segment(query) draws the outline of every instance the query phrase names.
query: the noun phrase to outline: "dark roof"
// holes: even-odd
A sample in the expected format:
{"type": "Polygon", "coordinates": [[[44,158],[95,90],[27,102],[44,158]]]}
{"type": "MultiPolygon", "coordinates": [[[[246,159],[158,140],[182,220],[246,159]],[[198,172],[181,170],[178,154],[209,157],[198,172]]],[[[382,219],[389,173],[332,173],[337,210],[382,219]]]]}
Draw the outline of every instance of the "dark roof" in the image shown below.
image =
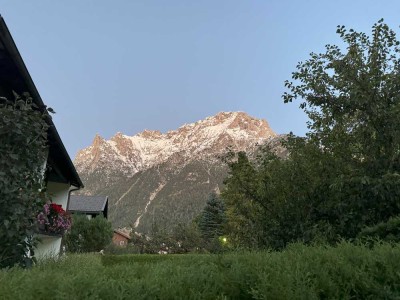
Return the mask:
{"type": "Polygon", "coordinates": [[[108,196],[95,196],[75,195],[71,195],[70,198],[67,210],[72,212],[93,213],[99,213],[103,212],[106,208],[107,203],[108,199],[108,196]]]}
{"type": "MultiPolygon", "coordinates": [[[[34,102],[39,108],[44,109],[45,105],[41,98],[17,48],[15,43],[9,31],[3,18],[0,15],[0,85],[6,86],[8,90],[6,92],[14,91],[19,94],[27,92],[32,96],[34,102]]],[[[50,126],[48,133],[49,151],[49,163],[53,168],[52,172],[58,180],[79,187],[83,187],[83,184],[69,156],[52,120],[50,118],[48,122],[50,126]]],[[[8,98],[12,99],[12,94],[5,94],[8,98]]]]}

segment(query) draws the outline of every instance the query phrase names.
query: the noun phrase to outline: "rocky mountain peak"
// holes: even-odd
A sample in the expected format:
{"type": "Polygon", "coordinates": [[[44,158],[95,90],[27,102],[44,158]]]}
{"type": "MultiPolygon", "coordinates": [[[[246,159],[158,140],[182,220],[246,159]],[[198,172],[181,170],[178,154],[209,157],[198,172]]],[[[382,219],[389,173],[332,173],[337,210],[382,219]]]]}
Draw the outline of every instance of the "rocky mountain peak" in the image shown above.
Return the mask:
{"type": "Polygon", "coordinates": [[[231,119],[233,117],[239,116],[240,115],[244,115],[250,118],[250,116],[243,112],[220,112],[214,116],[209,117],[208,119],[215,119],[221,122],[231,119]]]}
{"type": "Polygon", "coordinates": [[[145,129],[144,131],[138,134],[138,136],[142,137],[146,139],[157,139],[161,137],[162,135],[162,133],[160,131],[156,130],[151,130],[145,129]]]}
{"type": "Polygon", "coordinates": [[[106,142],[104,138],[103,138],[97,133],[94,138],[92,144],[92,146],[96,148],[99,147],[100,147],[100,145],[105,143],[106,142]]]}
{"type": "Polygon", "coordinates": [[[246,151],[263,142],[276,136],[266,121],[252,117],[243,112],[222,112],[191,124],[186,124],[177,129],[163,134],[159,131],[153,130],[146,130],[133,136],[124,135],[119,132],[108,141],[96,134],[92,145],[78,152],[75,161],[79,173],[93,172],[99,169],[103,169],[109,173],[122,172],[129,177],[137,172],[166,161],[170,159],[189,160],[208,157],[215,157],[223,152],[229,146],[238,151],[246,151]]]}
{"type": "Polygon", "coordinates": [[[96,135],[91,146],[78,152],[74,162],[85,185],[83,193],[91,195],[109,195],[109,219],[115,227],[133,225],[135,231],[146,233],[150,230],[155,220],[167,228],[172,228],[176,222],[189,222],[199,215],[205,205],[208,193],[219,190],[223,185],[223,180],[228,173],[228,167],[218,158],[226,153],[228,146],[234,151],[244,151],[255,154],[259,145],[266,142],[270,144],[277,140],[276,135],[265,120],[255,118],[243,112],[221,112],[215,115],[193,123],[187,124],[163,134],[159,131],[147,130],[132,136],[117,133],[108,140],[96,135]]]}

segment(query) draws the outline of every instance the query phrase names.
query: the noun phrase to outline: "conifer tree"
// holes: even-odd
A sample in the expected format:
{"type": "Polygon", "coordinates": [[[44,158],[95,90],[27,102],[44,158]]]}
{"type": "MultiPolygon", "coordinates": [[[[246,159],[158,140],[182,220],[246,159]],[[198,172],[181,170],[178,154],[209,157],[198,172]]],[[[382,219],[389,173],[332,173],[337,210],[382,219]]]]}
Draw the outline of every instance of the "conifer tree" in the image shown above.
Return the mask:
{"type": "Polygon", "coordinates": [[[199,228],[201,232],[204,239],[207,240],[211,240],[222,235],[223,233],[223,226],[225,222],[225,209],[224,204],[221,200],[215,193],[210,193],[208,200],[199,220],[199,228]]]}

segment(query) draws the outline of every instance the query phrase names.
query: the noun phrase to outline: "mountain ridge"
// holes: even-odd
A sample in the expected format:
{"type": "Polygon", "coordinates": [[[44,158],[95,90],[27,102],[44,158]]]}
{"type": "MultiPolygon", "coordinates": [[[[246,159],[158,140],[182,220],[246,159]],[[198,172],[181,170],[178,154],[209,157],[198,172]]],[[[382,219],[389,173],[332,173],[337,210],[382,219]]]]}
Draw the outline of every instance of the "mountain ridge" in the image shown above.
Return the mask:
{"type": "MultiPolygon", "coordinates": [[[[165,161],[175,153],[183,151],[186,156],[202,156],[201,153],[207,155],[207,148],[215,147],[214,143],[219,139],[222,147],[229,145],[233,145],[240,150],[246,150],[246,144],[253,145],[258,142],[261,143],[268,138],[275,137],[276,135],[269,126],[266,120],[256,119],[243,112],[221,112],[216,115],[193,123],[183,125],[176,130],[171,130],[164,134],[159,131],[153,130],[145,130],[132,136],[125,135],[118,131],[114,136],[107,140],[96,134],[91,146],[85,148],[79,151],[76,156],[74,162],[78,170],[90,173],[96,163],[101,162],[102,158],[110,159],[104,156],[113,156],[114,161],[118,160],[116,167],[123,167],[127,176],[131,176],[137,172],[145,169],[165,161]]],[[[208,154],[213,154],[216,149],[211,149],[208,154]]],[[[217,152],[223,151],[220,146],[217,152]]]]}
{"type": "Polygon", "coordinates": [[[243,112],[222,112],[196,122],[182,125],[177,129],[162,133],[156,130],[145,130],[132,136],[125,135],[118,132],[108,140],[96,135],[91,145],[79,151],[74,161],[78,171],[85,184],[84,194],[107,194],[110,199],[110,218],[115,226],[125,226],[130,225],[142,231],[148,231],[151,226],[151,222],[163,218],[166,227],[178,221],[188,222],[198,214],[204,206],[208,193],[222,188],[223,179],[227,174],[227,166],[222,163],[219,157],[227,152],[228,147],[234,151],[254,151],[258,146],[276,138],[277,134],[272,130],[266,120],[254,118],[243,112]],[[169,217],[162,215],[162,211],[173,215],[169,217]]]}

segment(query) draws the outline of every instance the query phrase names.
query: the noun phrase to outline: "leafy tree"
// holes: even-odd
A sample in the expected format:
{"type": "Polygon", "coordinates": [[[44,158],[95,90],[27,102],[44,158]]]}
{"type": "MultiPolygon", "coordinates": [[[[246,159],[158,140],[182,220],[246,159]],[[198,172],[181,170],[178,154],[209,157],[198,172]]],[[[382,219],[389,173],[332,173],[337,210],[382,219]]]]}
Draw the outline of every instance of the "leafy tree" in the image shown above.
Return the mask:
{"type": "Polygon", "coordinates": [[[180,223],[176,225],[173,229],[171,236],[171,240],[173,241],[172,250],[175,253],[184,253],[195,252],[199,251],[202,247],[202,239],[201,234],[197,225],[194,222],[189,224],[184,224],[180,223]]]}
{"type": "Polygon", "coordinates": [[[147,242],[146,244],[145,253],[151,253],[155,254],[160,252],[158,251],[163,251],[168,252],[169,249],[174,243],[171,239],[170,231],[165,227],[163,226],[159,226],[158,222],[153,222],[151,228],[151,230],[148,237],[145,236],[147,242]]]}
{"type": "Polygon", "coordinates": [[[339,26],[337,32],[347,46],[344,52],[337,46],[327,44],[325,53],[319,54],[311,53],[311,58],[299,63],[292,77],[294,81],[285,83],[289,90],[283,97],[285,102],[291,102],[296,99],[302,100],[300,106],[309,117],[308,132],[304,139],[290,135],[283,142],[289,153],[287,158],[279,158],[267,147],[261,151],[261,157],[252,163],[245,155],[240,153],[230,164],[230,172],[222,195],[227,205],[228,227],[236,244],[283,248],[288,242],[298,241],[309,242],[322,237],[331,242],[337,241],[339,237],[355,238],[362,228],[383,222],[400,213],[400,48],[394,32],[381,20],[372,27],[372,36],[339,26]]]}
{"type": "Polygon", "coordinates": [[[196,224],[193,222],[189,224],[185,224],[179,223],[173,227],[171,231],[166,230],[166,228],[160,227],[155,221],[152,225],[152,229],[148,236],[141,234],[133,234],[128,249],[131,253],[142,253],[155,254],[164,251],[168,253],[181,254],[185,253],[198,252],[203,247],[201,235],[196,224]]]}
{"type": "Polygon", "coordinates": [[[73,219],[71,231],[65,235],[65,242],[68,251],[73,252],[94,252],[99,251],[103,249],[111,243],[113,232],[111,224],[104,217],[98,216],[89,220],[86,216],[82,215],[73,215],[73,219]]]}
{"type": "Polygon", "coordinates": [[[33,103],[31,98],[27,93],[22,96],[15,95],[15,101],[10,101],[4,98],[0,98],[0,223],[0,267],[10,267],[16,264],[23,266],[30,266],[33,259],[27,256],[29,250],[32,254],[35,243],[33,236],[36,216],[44,203],[44,168],[47,157],[47,135],[48,125],[45,120],[50,117],[46,108],[40,108],[33,103]]]}
{"type": "Polygon", "coordinates": [[[329,179],[324,186],[326,200],[314,210],[316,220],[325,217],[329,223],[338,228],[338,234],[347,237],[354,237],[362,227],[384,221],[400,212],[400,86],[400,44],[394,32],[381,20],[372,26],[372,37],[338,25],[337,32],[347,46],[345,53],[337,46],[327,44],[325,54],[312,54],[310,59],[298,65],[292,77],[296,82],[285,82],[290,91],[283,96],[285,102],[290,102],[295,99],[302,99],[301,106],[310,118],[307,143],[316,145],[324,157],[329,157],[331,166],[329,170],[335,177],[329,179]]]}
{"type": "Polygon", "coordinates": [[[372,37],[352,30],[348,30],[343,26],[338,26],[337,32],[347,46],[347,51],[343,53],[339,47],[334,45],[327,45],[325,53],[319,54],[311,53],[311,59],[298,64],[297,70],[292,76],[296,82],[284,82],[290,91],[283,96],[285,102],[290,102],[297,98],[303,101],[300,106],[306,113],[310,119],[308,126],[310,130],[308,135],[310,142],[317,143],[321,148],[347,163],[370,170],[374,174],[380,175],[390,172],[397,172],[400,167],[399,155],[400,133],[400,109],[399,94],[400,48],[394,32],[381,20],[372,27],[372,37]]]}
{"type": "Polygon", "coordinates": [[[217,238],[223,234],[223,228],[225,221],[225,210],[224,203],[219,199],[215,193],[211,193],[208,199],[205,207],[200,217],[198,225],[201,233],[204,239],[209,241],[215,238],[217,238]]]}
{"type": "Polygon", "coordinates": [[[234,245],[249,248],[253,248],[263,244],[260,240],[264,238],[264,228],[263,219],[264,209],[263,204],[258,193],[259,178],[256,170],[256,166],[250,161],[244,152],[239,152],[236,157],[231,156],[228,164],[230,168],[228,178],[224,180],[225,187],[221,195],[226,205],[226,230],[230,240],[234,245]]]}

